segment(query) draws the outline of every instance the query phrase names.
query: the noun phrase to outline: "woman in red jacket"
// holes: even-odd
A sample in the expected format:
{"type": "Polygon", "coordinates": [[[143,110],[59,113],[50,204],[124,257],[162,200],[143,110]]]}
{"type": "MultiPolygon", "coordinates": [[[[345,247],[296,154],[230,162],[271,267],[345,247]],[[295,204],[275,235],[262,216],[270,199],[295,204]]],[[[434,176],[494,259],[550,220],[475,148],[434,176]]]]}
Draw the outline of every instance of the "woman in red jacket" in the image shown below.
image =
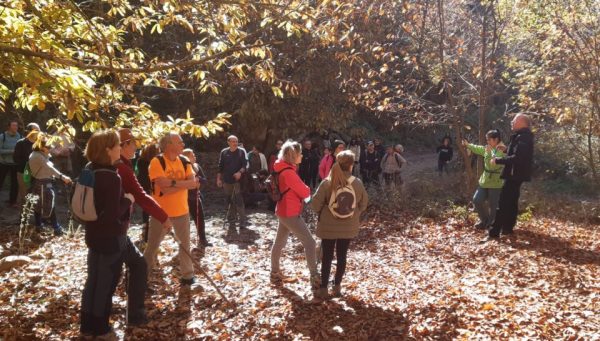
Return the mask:
{"type": "Polygon", "coordinates": [[[316,254],[315,250],[316,244],[314,239],[302,218],[301,213],[304,205],[303,201],[311,196],[309,187],[304,184],[297,173],[297,165],[301,163],[302,159],[302,151],[300,143],[288,141],[282,147],[277,160],[274,165],[274,171],[279,173],[279,188],[282,195],[281,199],[277,204],[275,213],[278,218],[279,224],[276,237],[272,248],[271,257],[271,281],[274,283],[279,283],[286,278],[281,272],[279,262],[282,250],[285,246],[290,232],[294,234],[300,241],[304,247],[307,263],[311,274],[310,279],[311,286],[313,290],[317,290],[320,284],[320,278],[317,271],[316,254]]]}

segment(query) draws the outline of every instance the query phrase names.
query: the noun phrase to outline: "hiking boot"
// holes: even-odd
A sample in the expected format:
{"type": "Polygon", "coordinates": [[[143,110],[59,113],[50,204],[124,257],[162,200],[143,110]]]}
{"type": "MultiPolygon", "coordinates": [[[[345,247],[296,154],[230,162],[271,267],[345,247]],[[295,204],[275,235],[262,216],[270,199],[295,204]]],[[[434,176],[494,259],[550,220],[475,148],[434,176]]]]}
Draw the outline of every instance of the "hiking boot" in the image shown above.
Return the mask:
{"type": "Polygon", "coordinates": [[[332,296],[335,297],[342,297],[341,286],[342,285],[334,285],[332,291],[332,296]]]}
{"type": "Polygon", "coordinates": [[[214,245],[206,240],[202,240],[200,241],[199,241],[197,245],[198,245],[199,248],[204,247],[210,247],[214,245]]]}
{"type": "Polygon", "coordinates": [[[328,293],[328,289],[326,287],[324,288],[320,288],[317,290],[316,290],[314,295],[315,297],[316,298],[320,300],[326,300],[330,298],[328,293]]]}
{"type": "Polygon", "coordinates": [[[127,326],[130,327],[140,327],[147,324],[149,322],[148,318],[144,315],[143,316],[135,318],[128,318],[127,321],[127,326]]]}

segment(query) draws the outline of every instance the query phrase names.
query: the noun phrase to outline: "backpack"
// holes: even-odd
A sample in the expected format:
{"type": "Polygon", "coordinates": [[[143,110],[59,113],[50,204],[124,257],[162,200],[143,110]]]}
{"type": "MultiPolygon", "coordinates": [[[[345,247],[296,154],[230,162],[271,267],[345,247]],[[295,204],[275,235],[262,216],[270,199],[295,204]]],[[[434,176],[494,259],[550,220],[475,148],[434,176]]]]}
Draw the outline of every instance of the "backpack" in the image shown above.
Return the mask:
{"type": "Polygon", "coordinates": [[[116,174],[118,173],[114,170],[106,169],[97,169],[95,170],[91,168],[89,163],[82,171],[75,185],[75,187],[71,202],[71,208],[74,218],[78,221],[83,223],[96,221],[98,218],[98,213],[96,212],[94,195],[95,175],[98,172],[108,172],[116,174]]]}
{"type": "Polygon", "coordinates": [[[347,179],[347,185],[336,190],[332,192],[329,202],[328,207],[333,216],[337,218],[342,219],[351,218],[354,214],[356,207],[356,194],[352,185],[352,184],[355,179],[354,175],[347,179]]]}
{"type": "MultiPolygon", "coordinates": [[[[188,158],[182,155],[178,155],[179,158],[182,163],[185,174],[187,167],[191,163],[188,158]]],[[[164,172],[166,169],[166,162],[163,155],[161,154],[160,154],[155,157],[158,159],[161,166],[164,172]]],[[[153,193],[155,192],[154,185],[155,181],[151,181],[151,192],[153,193]]],[[[163,195],[162,191],[161,193],[160,191],[159,196],[163,196],[163,195]]]]}
{"type": "Polygon", "coordinates": [[[28,162],[26,162],[23,174],[23,181],[26,186],[26,187],[30,187],[32,182],[32,172],[28,162]]]}
{"type": "Polygon", "coordinates": [[[271,200],[275,202],[279,202],[283,197],[290,189],[284,190],[286,191],[281,192],[280,187],[279,177],[284,171],[288,170],[292,170],[292,167],[287,167],[278,172],[274,171],[269,175],[265,181],[266,187],[267,187],[267,191],[271,200]]]}
{"type": "Polygon", "coordinates": [[[261,168],[261,161],[260,154],[256,155],[255,156],[253,152],[249,154],[248,167],[248,171],[250,174],[258,172],[261,168]]]}

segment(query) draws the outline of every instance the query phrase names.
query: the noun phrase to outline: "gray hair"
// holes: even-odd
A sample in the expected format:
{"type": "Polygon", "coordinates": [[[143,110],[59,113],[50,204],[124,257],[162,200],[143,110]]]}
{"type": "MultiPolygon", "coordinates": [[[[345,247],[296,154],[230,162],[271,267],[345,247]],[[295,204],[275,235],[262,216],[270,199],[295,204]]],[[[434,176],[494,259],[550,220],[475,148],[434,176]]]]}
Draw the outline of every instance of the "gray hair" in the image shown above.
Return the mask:
{"type": "Polygon", "coordinates": [[[532,120],[530,116],[526,114],[522,113],[518,113],[516,118],[518,119],[522,119],[527,125],[527,127],[531,127],[532,125],[532,120]]]}
{"type": "Polygon", "coordinates": [[[280,152],[279,150],[278,159],[295,165],[296,157],[302,152],[302,148],[301,144],[295,141],[289,140],[282,145],[280,152]]]}
{"type": "Polygon", "coordinates": [[[167,145],[172,143],[172,138],[175,136],[179,136],[179,133],[172,131],[167,133],[162,137],[160,138],[159,143],[160,150],[164,153],[166,151],[167,145]]]}

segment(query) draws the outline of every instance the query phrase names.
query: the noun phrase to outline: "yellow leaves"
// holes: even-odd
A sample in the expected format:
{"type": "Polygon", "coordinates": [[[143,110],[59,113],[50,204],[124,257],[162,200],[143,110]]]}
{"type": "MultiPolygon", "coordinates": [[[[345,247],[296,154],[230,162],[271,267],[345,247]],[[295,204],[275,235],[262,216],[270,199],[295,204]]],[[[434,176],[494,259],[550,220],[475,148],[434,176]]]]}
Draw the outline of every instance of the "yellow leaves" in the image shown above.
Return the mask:
{"type": "Polygon", "coordinates": [[[482,309],[482,310],[487,311],[493,310],[495,307],[495,305],[491,303],[485,303],[487,304],[483,304],[482,309]]]}
{"type": "Polygon", "coordinates": [[[271,87],[271,88],[274,95],[277,97],[283,98],[284,96],[282,91],[280,87],[274,86],[271,87]]]}

